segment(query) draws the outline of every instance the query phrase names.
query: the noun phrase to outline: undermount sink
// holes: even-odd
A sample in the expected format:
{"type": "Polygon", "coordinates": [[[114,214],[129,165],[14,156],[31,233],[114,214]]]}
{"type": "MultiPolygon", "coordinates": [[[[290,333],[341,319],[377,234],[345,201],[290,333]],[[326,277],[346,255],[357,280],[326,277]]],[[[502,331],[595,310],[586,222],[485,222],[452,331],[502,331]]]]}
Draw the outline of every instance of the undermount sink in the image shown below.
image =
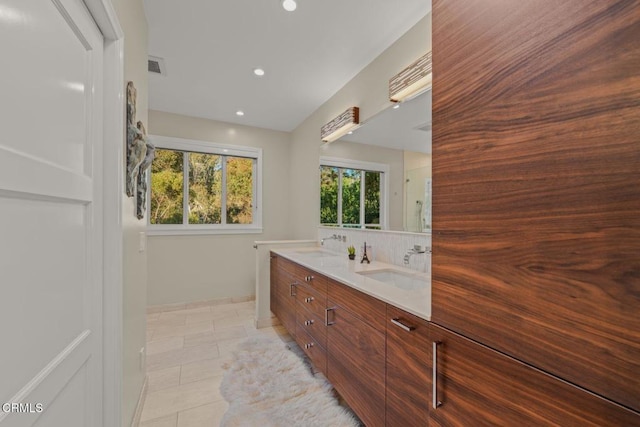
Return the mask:
{"type": "Polygon", "coordinates": [[[391,285],[404,290],[416,290],[425,289],[428,284],[427,279],[416,273],[407,273],[391,269],[384,269],[382,270],[362,271],[356,273],[371,279],[391,285]]]}
{"type": "Polygon", "coordinates": [[[304,256],[316,258],[331,256],[337,255],[331,252],[320,249],[311,249],[309,250],[298,250],[294,253],[304,256]]]}

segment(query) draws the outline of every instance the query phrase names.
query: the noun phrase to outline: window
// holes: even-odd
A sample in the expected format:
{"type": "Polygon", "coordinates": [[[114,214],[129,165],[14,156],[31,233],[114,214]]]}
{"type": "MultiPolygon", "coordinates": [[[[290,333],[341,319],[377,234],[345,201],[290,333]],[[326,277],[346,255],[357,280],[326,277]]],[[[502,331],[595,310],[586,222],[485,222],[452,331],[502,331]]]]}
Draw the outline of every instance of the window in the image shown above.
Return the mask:
{"type": "Polygon", "coordinates": [[[388,165],[353,161],[346,159],[335,159],[322,157],[320,168],[320,225],[353,228],[386,229],[386,205],[385,200],[386,178],[388,174],[388,165]]]}
{"type": "Polygon", "coordinates": [[[205,142],[155,136],[150,136],[151,140],[156,146],[156,154],[150,170],[150,191],[148,207],[149,229],[150,234],[188,234],[261,232],[261,215],[258,203],[260,199],[260,190],[261,150],[257,148],[221,145],[205,142]]]}

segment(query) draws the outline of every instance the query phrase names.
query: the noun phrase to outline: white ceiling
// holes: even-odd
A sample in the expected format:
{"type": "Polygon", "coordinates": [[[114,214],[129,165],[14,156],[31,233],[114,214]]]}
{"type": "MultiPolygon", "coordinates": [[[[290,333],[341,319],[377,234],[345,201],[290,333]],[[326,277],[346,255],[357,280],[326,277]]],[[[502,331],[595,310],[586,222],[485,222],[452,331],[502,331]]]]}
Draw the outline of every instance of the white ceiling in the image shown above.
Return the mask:
{"type": "Polygon", "coordinates": [[[149,74],[149,108],[169,112],[283,131],[292,131],[362,69],[430,11],[431,0],[299,0],[296,12],[285,12],[279,0],[144,0],[149,29],[149,54],[165,59],[166,76],[149,74]],[[266,75],[258,79],[253,73],[255,67],[265,68],[266,75]],[[235,115],[237,109],[246,112],[242,118],[235,115]]]}

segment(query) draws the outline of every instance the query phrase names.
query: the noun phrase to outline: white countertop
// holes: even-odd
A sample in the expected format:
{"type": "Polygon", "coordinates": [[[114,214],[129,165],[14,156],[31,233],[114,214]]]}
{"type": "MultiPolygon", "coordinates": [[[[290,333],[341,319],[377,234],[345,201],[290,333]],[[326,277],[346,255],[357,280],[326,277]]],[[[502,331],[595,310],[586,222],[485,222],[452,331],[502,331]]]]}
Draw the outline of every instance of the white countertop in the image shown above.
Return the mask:
{"type": "Polygon", "coordinates": [[[361,264],[359,259],[349,260],[346,253],[342,254],[325,250],[319,247],[301,247],[299,248],[282,248],[272,249],[273,252],[290,260],[353,288],[406,311],[426,320],[430,320],[431,312],[431,282],[429,274],[390,264],[377,261],[373,261],[369,264],[361,264]],[[359,272],[371,272],[376,270],[393,270],[416,278],[416,283],[426,283],[418,289],[406,290],[358,273],[359,272]]]}

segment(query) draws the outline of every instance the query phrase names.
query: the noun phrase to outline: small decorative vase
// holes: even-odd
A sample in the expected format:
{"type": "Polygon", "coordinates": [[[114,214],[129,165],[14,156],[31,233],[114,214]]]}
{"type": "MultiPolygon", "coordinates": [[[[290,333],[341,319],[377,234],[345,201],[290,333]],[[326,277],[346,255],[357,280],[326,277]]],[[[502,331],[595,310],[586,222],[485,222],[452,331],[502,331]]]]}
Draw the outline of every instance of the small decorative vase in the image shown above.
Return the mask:
{"type": "Polygon", "coordinates": [[[348,254],[348,256],[350,260],[354,260],[355,258],[355,254],[348,254]]]}

